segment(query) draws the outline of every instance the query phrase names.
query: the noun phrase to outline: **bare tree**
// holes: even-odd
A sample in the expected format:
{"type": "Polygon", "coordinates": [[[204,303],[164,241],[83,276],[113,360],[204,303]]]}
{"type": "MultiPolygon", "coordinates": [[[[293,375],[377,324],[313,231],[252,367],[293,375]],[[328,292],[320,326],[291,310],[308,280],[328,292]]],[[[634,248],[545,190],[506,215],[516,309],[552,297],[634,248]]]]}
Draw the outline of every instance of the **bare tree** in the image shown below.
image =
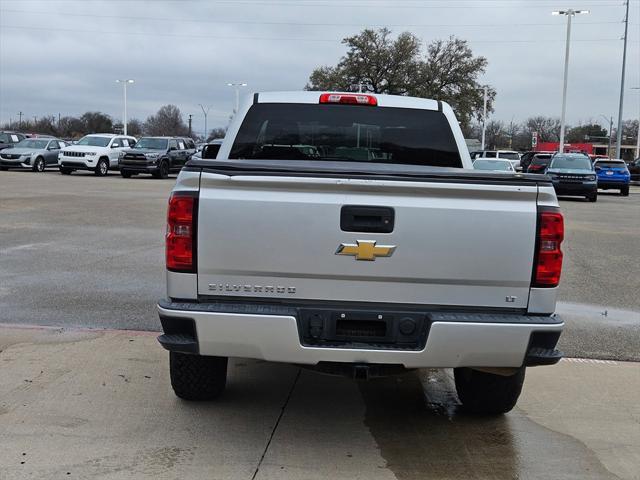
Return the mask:
{"type": "Polygon", "coordinates": [[[206,140],[207,142],[211,141],[215,139],[221,139],[225,137],[227,129],[222,127],[218,127],[211,130],[206,140]]]}
{"type": "Polygon", "coordinates": [[[86,112],[80,117],[80,121],[84,124],[84,133],[109,133],[113,131],[113,122],[111,117],[101,112],[86,112]]]}
{"type": "Polygon", "coordinates": [[[560,137],[560,120],[556,118],[540,116],[534,116],[536,117],[531,117],[525,121],[524,128],[530,136],[533,132],[537,132],[539,142],[558,142],[560,137]]]}
{"type": "Polygon", "coordinates": [[[169,104],[160,108],[156,114],[148,117],[144,124],[144,130],[147,135],[188,135],[188,128],[182,118],[181,112],[177,106],[169,104]]]}
{"type": "Polygon", "coordinates": [[[127,131],[128,135],[133,135],[131,136],[137,137],[141,136],[143,132],[143,124],[139,119],[133,118],[128,120],[127,125],[127,131]]]}
{"type": "Polygon", "coordinates": [[[501,146],[505,146],[505,141],[506,137],[504,125],[503,121],[492,120],[487,123],[486,128],[486,144],[489,149],[496,149],[501,146]]]}

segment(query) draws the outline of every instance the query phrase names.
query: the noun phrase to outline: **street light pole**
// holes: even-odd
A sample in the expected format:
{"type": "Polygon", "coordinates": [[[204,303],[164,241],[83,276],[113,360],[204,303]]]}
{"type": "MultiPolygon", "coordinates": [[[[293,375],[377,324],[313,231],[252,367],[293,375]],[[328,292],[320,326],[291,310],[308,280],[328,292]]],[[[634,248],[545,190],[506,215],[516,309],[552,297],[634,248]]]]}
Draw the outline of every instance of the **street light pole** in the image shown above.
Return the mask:
{"type": "Polygon", "coordinates": [[[481,150],[485,150],[486,127],[487,113],[487,105],[488,87],[485,85],[483,89],[484,91],[483,114],[482,139],[481,137],[481,150]]]}
{"type": "Polygon", "coordinates": [[[565,125],[567,89],[568,81],[568,71],[570,48],[571,25],[572,17],[578,14],[586,14],[590,12],[587,10],[577,10],[569,9],[562,11],[556,11],[552,12],[552,15],[565,15],[567,18],[567,25],[566,42],[565,55],[564,72],[563,89],[560,136],[559,143],[559,152],[563,154],[564,150],[565,125]]]}
{"type": "Polygon", "coordinates": [[[201,104],[199,104],[202,110],[204,117],[204,141],[206,142],[208,138],[207,120],[207,116],[211,106],[207,106],[205,111],[205,107],[201,104]]]}
{"type": "Polygon", "coordinates": [[[123,134],[127,136],[127,84],[133,84],[135,80],[131,79],[117,79],[115,83],[122,83],[123,85],[124,100],[123,119],[123,134]]]}
{"type": "Polygon", "coordinates": [[[240,87],[248,86],[247,85],[247,83],[227,83],[227,86],[230,86],[235,88],[235,101],[236,99],[235,105],[235,109],[234,113],[237,113],[239,109],[239,91],[240,87]]]}
{"type": "Polygon", "coordinates": [[[623,57],[620,90],[618,118],[618,125],[616,143],[616,148],[617,158],[622,158],[621,150],[622,136],[622,121],[623,111],[624,89],[626,62],[628,31],[629,9],[629,0],[627,0],[626,3],[625,28],[624,37],[623,57]]]}

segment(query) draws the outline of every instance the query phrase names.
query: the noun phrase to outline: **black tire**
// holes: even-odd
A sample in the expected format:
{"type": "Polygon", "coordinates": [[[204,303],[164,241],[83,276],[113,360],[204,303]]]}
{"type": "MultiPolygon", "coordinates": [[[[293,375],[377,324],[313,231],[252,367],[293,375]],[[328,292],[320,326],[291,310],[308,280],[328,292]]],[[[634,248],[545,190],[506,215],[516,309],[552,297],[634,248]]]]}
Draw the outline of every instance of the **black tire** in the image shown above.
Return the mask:
{"type": "Polygon", "coordinates": [[[593,203],[596,202],[597,202],[597,193],[586,197],[588,201],[593,203]]]}
{"type": "Polygon", "coordinates": [[[152,175],[156,178],[164,179],[168,178],[170,171],[170,166],[168,161],[166,160],[162,160],[156,172],[152,175]]]}
{"type": "Polygon", "coordinates": [[[59,169],[61,174],[65,175],[69,175],[71,174],[73,170],[69,168],[65,167],[60,167],[59,169]]]}
{"type": "Polygon", "coordinates": [[[130,178],[132,175],[132,173],[128,171],[122,169],[120,173],[123,178],[130,178]]]}
{"type": "Polygon", "coordinates": [[[109,163],[107,159],[101,158],[98,162],[94,171],[95,175],[100,176],[106,176],[109,169],[109,163]]]}
{"type": "Polygon", "coordinates": [[[35,172],[44,172],[46,166],[45,163],[44,159],[41,157],[37,157],[34,161],[34,162],[32,166],[32,170],[35,172]]]}
{"type": "Polygon", "coordinates": [[[494,415],[509,412],[515,405],[520,395],[525,377],[525,367],[521,367],[515,375],[505,376],[483,372],[469,368],[454,368],[456,391],[465,411],[473,413],[494,415]]]}
{"type": "Polygon", "coordinates": [[[170,376],[172,388],[178,397],[187,400],[211,400],[220,396],[224,391],[226,384],[228,357],[204,356],[174,352],[170,352],[170,376]]]}
{"type": "Polygon", "coordinates": [[[628,185],[621,188],[620,193],[623,196],[629,196],[629,187],[628,185]]]}

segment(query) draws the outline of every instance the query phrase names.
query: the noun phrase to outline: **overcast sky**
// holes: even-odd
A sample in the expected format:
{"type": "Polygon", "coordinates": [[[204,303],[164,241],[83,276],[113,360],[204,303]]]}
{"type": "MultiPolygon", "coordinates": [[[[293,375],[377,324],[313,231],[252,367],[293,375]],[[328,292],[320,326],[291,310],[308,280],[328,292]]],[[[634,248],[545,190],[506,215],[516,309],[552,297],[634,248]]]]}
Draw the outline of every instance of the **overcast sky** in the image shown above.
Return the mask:
{"type": "MultiPolygon", "coordinates": [[[[201,132],[205,126],[199,103],[210,106],[208,128],[226,125],[235,101],[229,82],[248,82],[245,92],[302,89],[315,66],[335,64],[346,51],[340,40],[367,27],[389,27],[396,34],[408,29],[426,43],[453,35],[469,41],[475,55],[485,56],[490,64],[483,80],[498,90],[494,118],[521,121],[534,114],[560,116],[566,24],[566,17],[551,16],[551,11],[569,7],[587,9],[592,13],[574,18],[572,34],[567,121],[572,124],[601,119],[600,114],[617,117],[623,43],[624,0],[297,0],[0,0],[0,122],[17,121],[19,110],[30,118],[49,114],[78,115],[86,111],[104,111],[118,121],[122,118],[122,88],[114,79],[133,78],[136,83],[128,88],[128,116],[143,120],[167,102],[177,105],[186,117],[193,113],[194,131],[201,132]]],[[[630,90],[640,84],[640,0],[630,0],[630,16],[624,118],[638,118],[640,106],[640,90],[630,90]]]]}

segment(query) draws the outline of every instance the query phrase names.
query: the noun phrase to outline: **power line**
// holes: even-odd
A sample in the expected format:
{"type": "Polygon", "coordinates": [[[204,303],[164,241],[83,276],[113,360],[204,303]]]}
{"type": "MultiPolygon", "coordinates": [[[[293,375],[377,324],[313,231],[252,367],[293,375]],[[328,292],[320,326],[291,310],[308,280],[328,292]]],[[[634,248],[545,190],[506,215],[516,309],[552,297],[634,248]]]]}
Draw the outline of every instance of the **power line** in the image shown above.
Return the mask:
{"type": "MultiPolygon", "coordinates": [[[[150,37],[156,38],[162,36],[176,38],[204,38],[224,40],[252,40],[275,41],[301,41],[320,42],[341,43],[343,39],[335,38],[331,39],[317,38],[291,37],[261,37],[218,35],[175,34],[160,32],[151,32],[147,33],[143,32],[119,31],[100,31],[92,29],[87,29],[83,30],[72,28],[42,27],[19,25],[8,25],[0,24],[1,29],[35,30],[69,32],[70,33],[86,33],[112,35],[124,35],[150,37]]],[[[547,40],[543,39],[521,40],[498,39],[500,40],[466,39],[470,43],[493,43],[502,44],[527,43],[560,43],[565,40],[547,40]]],[[[571,40],[574,42],[620,42],[621,38],[599,38],[595,39],[581,39],[571,40]]]]}
{"type": "MultiPolygon", "coordinates": [[[[531,9],[544,8],[555,5],[559,2],[549,3],[543,3],[536,0],[535,5],[509,4],[492,6],[480,1],[475,1],[471,4],[465,5],[452,5],[450,0],[441,5],[407,4],[392,3],[387,5],[383,4],[377,4],[370,8],[382,9],[469,9],[501,8],[508,9],[514,8],[519,9],[529,8],[531,9]]],[[[341,3],[339,0],[334,3],[327,3],[328,0],[324,0],[324,3],[295,2],[277,1],[235,0],[216,0],[208,2],[212,4],[236,6],[237,5],[248,5],[269,7],[276,6],[284,6],[297,8],[308,7],[312,8],[333,7],[339,6],[341,8],[363,8],[371,6],[367,3],[361,3],[349,4],[341,3]]],[[[601,2],[608,0],[594,0],[600,3],[585,3],[586,6],[593,7],[611,7],[621,3],[617,0],[612,0],[608,3],[601,2]]],[[[184,3],[188,0],[154,0],[158,3],[184,3]]],[[[136,2],[146,2],[149,0],[110,0],[113,2],[125,2],[129,4],[136,2]]],[[[38,0],[20,0],[21,4],[30,1],[40,1],[38,0]]],[[[83,4],[90,3],[91,0],[83,0],[83,4]]],[[[190,0],[194,2],[200,2],[200,0],[190,0]]]]}
{"type": "MultiPolygon", "coordinates": [[[[537,26],[559,26],[557,22],[551,23],[547,22],[543,23],[487,23],[465,24],[458,23],[444,24],[414,24],[408,23],[390,24],[352,23],[294,22],[235,20],[187,19],[182,18],[178,20],[174,17],[135,17],[120,15],[111,15],[80,13],[70,13],[7,9],[0,9],[0,13],[4,12],[43,15],[51,15],[60,14],[66,17],[75,17],[108,19],[121,19],[135,21],[167,21],[177,24],[184,22],[218,24],[236,24],[269,25],[314,26],[359,27],[464,27],[482,27],[537,26]]],[[[582,22],[581,25],[591,25],[620,24],[623,22],[617,21],[603,21],[601,22],[582,22]]]]}

